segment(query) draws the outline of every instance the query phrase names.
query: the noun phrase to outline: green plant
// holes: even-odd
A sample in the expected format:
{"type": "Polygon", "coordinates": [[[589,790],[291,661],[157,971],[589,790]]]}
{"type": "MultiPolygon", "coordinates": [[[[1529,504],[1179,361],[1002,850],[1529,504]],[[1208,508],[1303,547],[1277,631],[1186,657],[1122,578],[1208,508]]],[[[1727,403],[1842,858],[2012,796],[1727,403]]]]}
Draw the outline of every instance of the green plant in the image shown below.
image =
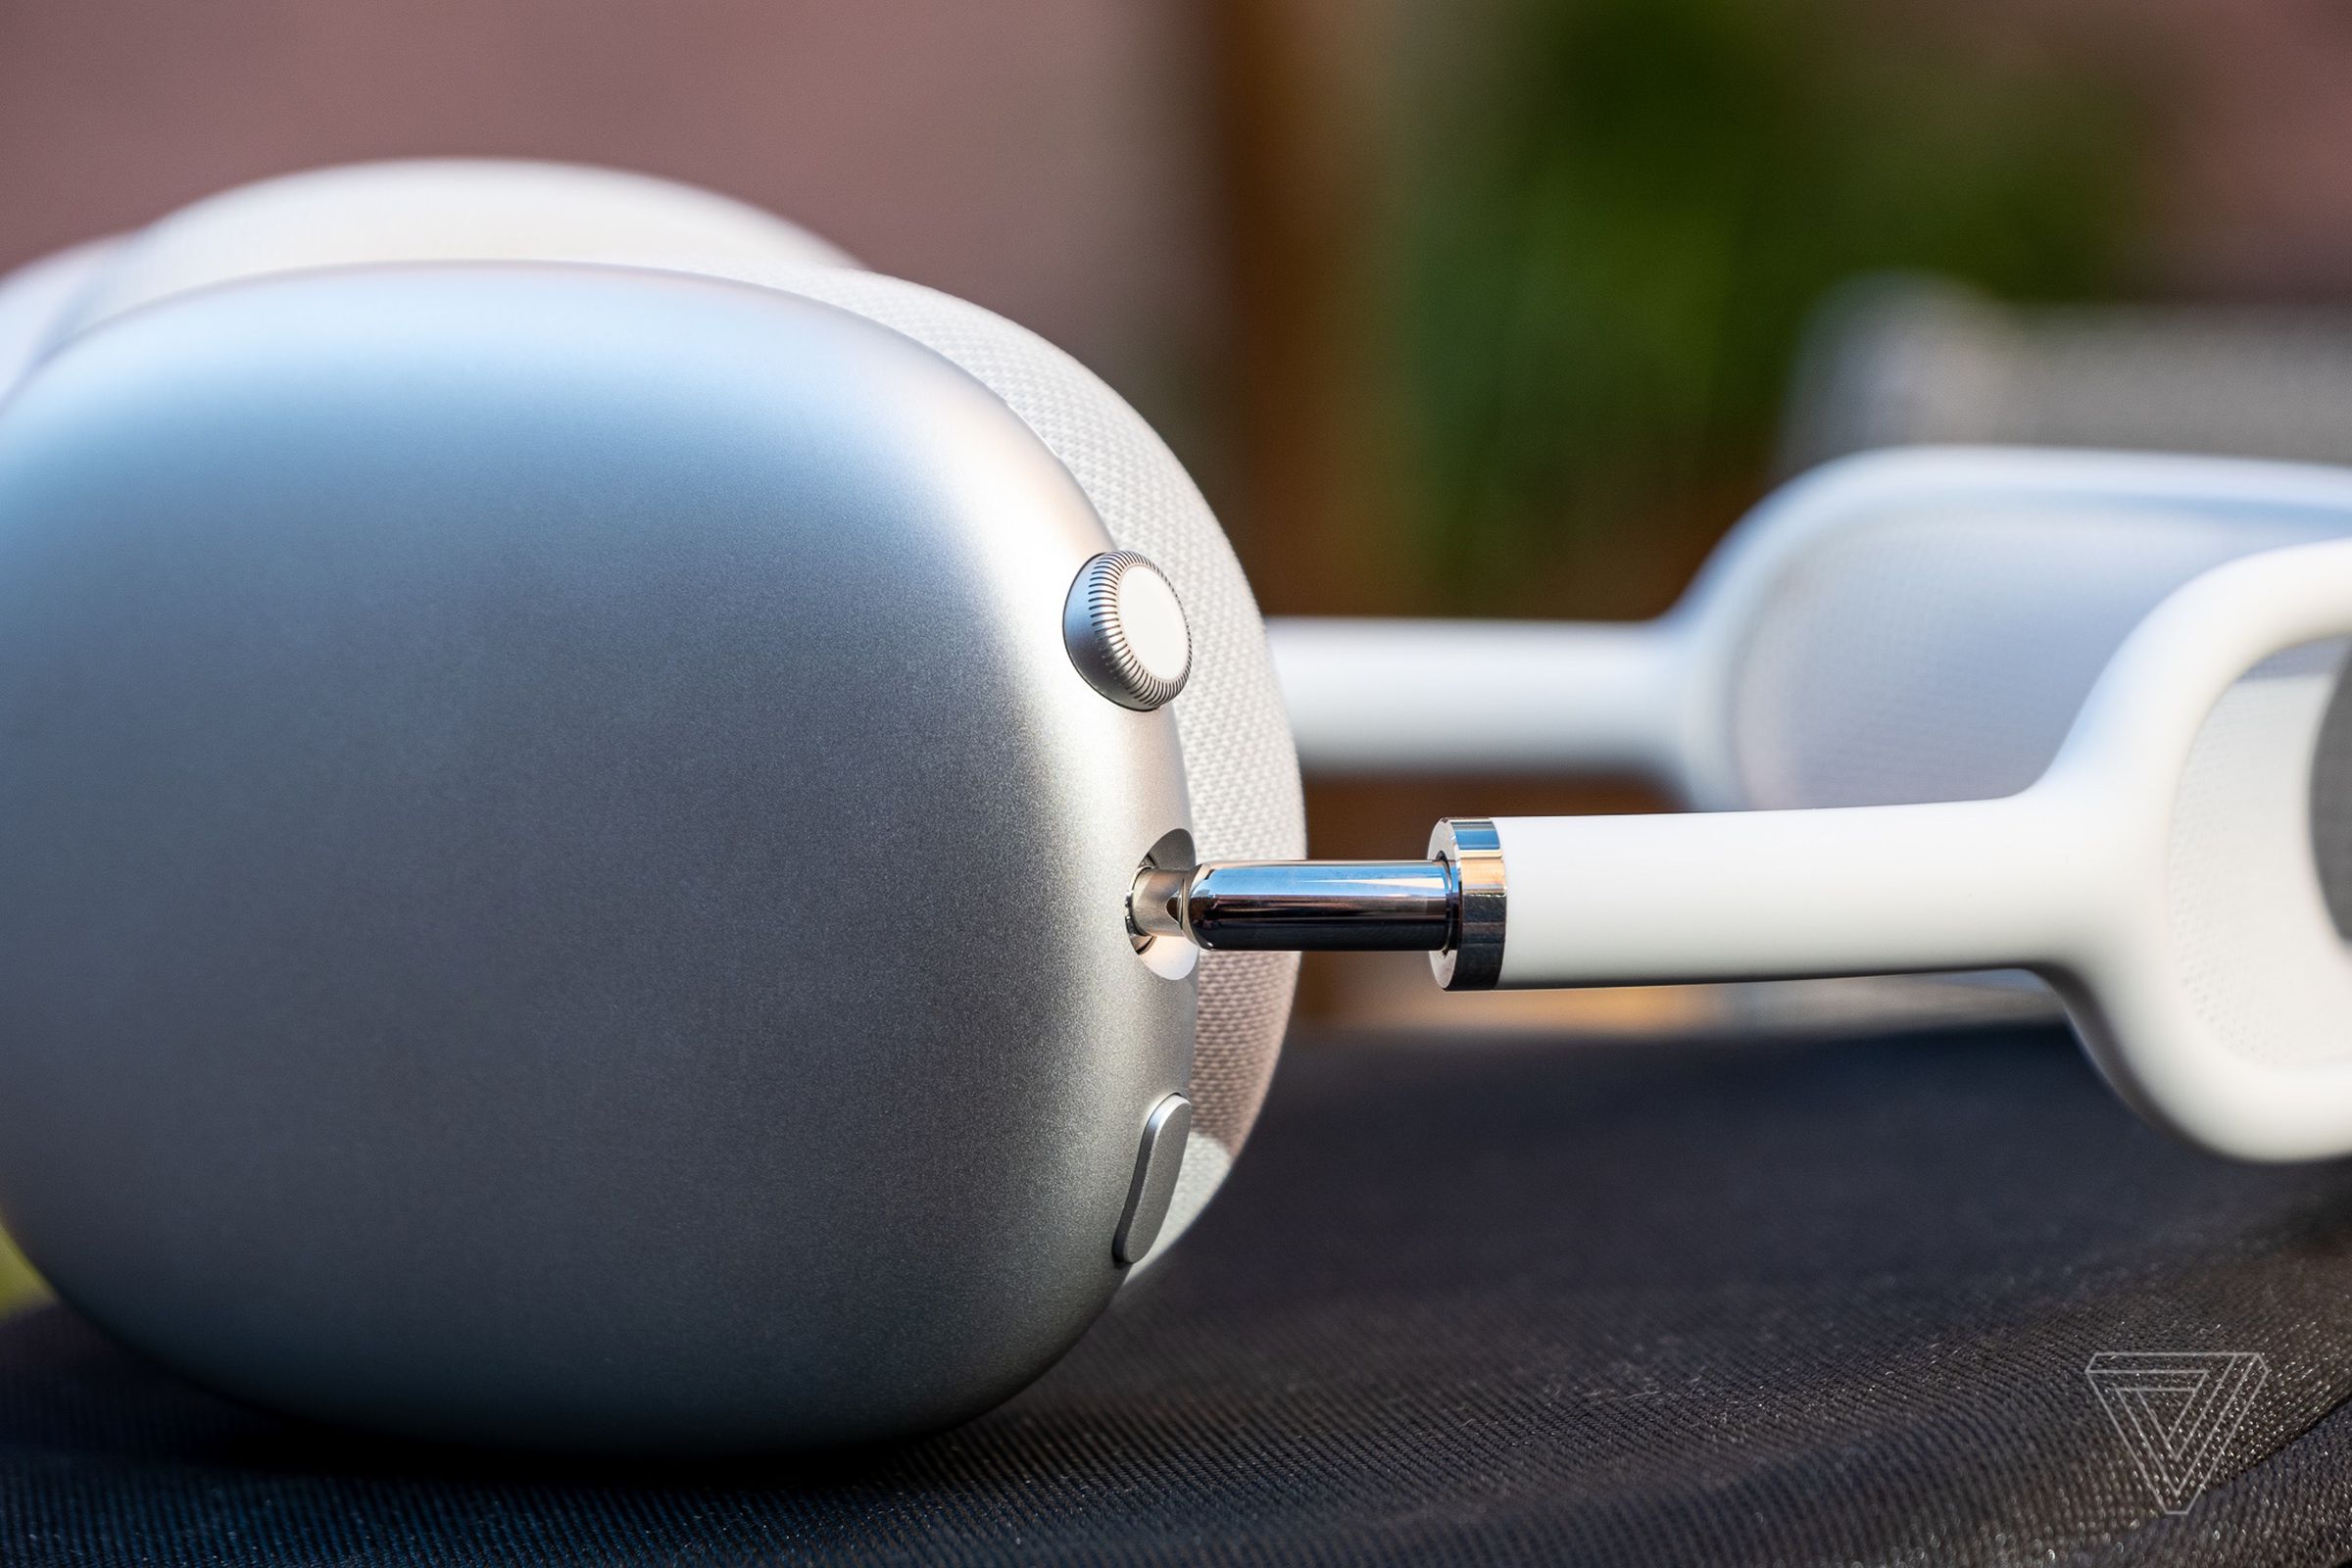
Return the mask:
{"type": "Polygon", "coordinates": [[[1460,10],[1433,11],[1405,123],[1406,169],[1388,319],[1400,323],[1398,374],[1415,554],[1442,593],[1479,582],[1488,607],[1608,612],[1610,605],[1516,604],[1492,585],[1546,583],[1568,564],[1640,555],[1648,535],[1714,531],[1760,483],[1777,407],[1806,314],[1826,290],[1850,275],[1890,268],[1935,270],[2012,298],[2072,298],[2112,288],[2136,211],[2141,142],[2132,94],[2084,67],[1996,60],[1944,39],[1891,38],[1837,0],[1495,0],[1475,53],[1459,45],[1460,10]]]}

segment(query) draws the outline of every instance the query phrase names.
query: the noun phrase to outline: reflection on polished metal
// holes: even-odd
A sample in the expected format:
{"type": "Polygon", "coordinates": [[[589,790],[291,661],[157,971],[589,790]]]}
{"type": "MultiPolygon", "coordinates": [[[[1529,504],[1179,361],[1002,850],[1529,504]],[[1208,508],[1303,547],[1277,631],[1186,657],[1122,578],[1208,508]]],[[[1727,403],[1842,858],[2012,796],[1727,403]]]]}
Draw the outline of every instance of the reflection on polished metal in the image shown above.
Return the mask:
{"type": "Polygon", "coordinates": [[[1453,883],[1449,868],[1442,862],[1268,861],[1212,863],[1186,873],[1150,872],[1138,887],[1151,896],[1146,917],[1164,922],[1178,909],[1184,933],[1203,948],[1289,951],[1358,950],[1435,951],[1447,943],[1452,929],[1453,883]],[[1170,876],[1180,879],[1172,897],[1167,886],[1170,876]]]}
{"type": "Polygon", "coordinates": [[[1431,953],[1432,971],[1445,990],[1494,989],[1499,980],[1503,955],[1507,892],[1498,833],[1491,820],[1473,818],[1442,819],[1431,832],[1430,855],[1452,867],[1456,893],[1454,933],[1445,950],[1431,953]]]}
{"type": "Polygon", "coordinates": [[[1433,833],[1431,859],[1411,861],[1233,861],[1187,867],[1145,863],[1130,890],[1129,926],[1139,938],[1181,937],[1202,948],[1282,951],[1429,951],[1440,982],[1449,989],[1491,989],[1500,970],[1505,892],[1498,841],[1491,822],[1449,818],[1433,833]]]}

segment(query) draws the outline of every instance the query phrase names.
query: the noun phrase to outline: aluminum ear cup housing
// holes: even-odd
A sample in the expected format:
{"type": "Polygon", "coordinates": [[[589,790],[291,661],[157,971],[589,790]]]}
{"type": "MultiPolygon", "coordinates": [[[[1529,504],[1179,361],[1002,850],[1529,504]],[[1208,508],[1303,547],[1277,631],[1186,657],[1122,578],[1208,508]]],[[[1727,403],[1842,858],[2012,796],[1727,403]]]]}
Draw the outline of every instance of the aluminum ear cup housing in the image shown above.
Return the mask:
{"type": "Polygon", "coordinates": [[[0,413],[0,1218],[67,1299],[132,1345],[232,1395],[337,1422],[461,1441],[646,1451],[790,1447],[919,1432],[974,1414],[1030,1381],[1080,1334],[1124,1277],[1112,1255],[1147,1118],[1189,1082],[1194,986],[1142,963],[1118,915],[1142,852],[1190,821],[1174,718],[1106,702],[1070,664],[1061,619],[1074,574],[1114,543],[1070,474],[998,398],[931,351],[850,312],[737,284],[589,268],[433,267],[332,270],[224,286],[130,312],[56,352],[0,413]]]}
{"type": "MultiPolygon", "coordinates": [[[[639,176],[549,165],[448,160],[310,171],[224,192],[113,243],[60,305],[40,267],[0,281],[0,315],[38,318],[43,352],[123,313],[198,289],[329,266],[516,261],[630,267],[736,280],[838,307],[928,348],[986,387],[1063,465],[1120,552],[1142,555],[1162,578],[1183,626],[1164,614],[1127,625],[1127,589],[1152,584],[1121,575],[1120,631],[1160,629],[1145,651],[1177,652],[1174,663],[1154,658],[1161,694],[1180,679],[1183,701],[1171,701],[1198,854],[1222,858],[1294,858],[1305,853],[1303,807],[1295,749],[1259,613],[1240,564],[1205,501],[1166,443],[1111,388],[1045,339],[979,307],[914,284],[864,271],[807,231],[704,192],[639,176]]],[[[1248,1138],[1279,1054],[1298,969],[1297,954],[1222,951],[1199,957],[1191,1122],[1181,1173],[1152,1254],[1167,1251],[1214,1196],[1248,1138]]],[[[1122,680],[1107,695],[1133,699],[1122,680]]]]}

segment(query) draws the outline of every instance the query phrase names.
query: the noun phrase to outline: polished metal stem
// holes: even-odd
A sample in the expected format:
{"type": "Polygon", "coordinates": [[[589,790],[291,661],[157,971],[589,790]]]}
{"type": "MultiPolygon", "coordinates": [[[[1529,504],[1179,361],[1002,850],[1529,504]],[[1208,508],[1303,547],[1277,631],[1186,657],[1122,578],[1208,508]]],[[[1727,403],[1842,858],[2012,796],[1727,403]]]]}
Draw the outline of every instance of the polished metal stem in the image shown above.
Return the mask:
{"type": "Polygon", "coordinates": [[[1134,925],[1141,934],[1182,936],[1204,948],[1284,951],[1442,950],[1451,939],[1456,887],[1452,869],[1446,861],[1220,861],[1188,869],[1147,869],[1140,874],[1130,903],[1134,925]]]}
{"type": "Polygon", "coordinates": [[[1203,949],[1273,951],[1430,951],[1439,979],[1450,989],[1492,987],[1499,970],[1502,937],[1503,890],[1499,854],[1492,824],[1463,818],[1441,823],[1432,841],[1432,858],[1407,861],[1231,861],[1168,867],[1146,863],[1129,894],[1128,924],[1138,939],[1182,938],[1203,949]]]}

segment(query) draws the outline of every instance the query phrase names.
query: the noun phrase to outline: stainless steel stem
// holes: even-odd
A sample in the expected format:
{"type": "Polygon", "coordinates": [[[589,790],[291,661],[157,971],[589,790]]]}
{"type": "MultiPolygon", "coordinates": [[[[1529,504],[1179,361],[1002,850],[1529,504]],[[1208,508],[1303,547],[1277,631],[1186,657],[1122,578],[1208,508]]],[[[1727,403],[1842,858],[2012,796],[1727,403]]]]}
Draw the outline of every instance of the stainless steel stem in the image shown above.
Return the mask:
{"type": "Polygon", "coordinates": [[[1228,861],[1190,866],[1144,865],[1129,895],[1128,921],[1137,938],[1180,937],[1203,949],[1276,951],[1430,951],[1438,977],[1449,989],[1490,988],[1499,973],[1504,897],[1499,853],[1491,823],[1461,818],[1441,823],[1432,840],[1432,858],[1406,861],[1228,861]]]}

